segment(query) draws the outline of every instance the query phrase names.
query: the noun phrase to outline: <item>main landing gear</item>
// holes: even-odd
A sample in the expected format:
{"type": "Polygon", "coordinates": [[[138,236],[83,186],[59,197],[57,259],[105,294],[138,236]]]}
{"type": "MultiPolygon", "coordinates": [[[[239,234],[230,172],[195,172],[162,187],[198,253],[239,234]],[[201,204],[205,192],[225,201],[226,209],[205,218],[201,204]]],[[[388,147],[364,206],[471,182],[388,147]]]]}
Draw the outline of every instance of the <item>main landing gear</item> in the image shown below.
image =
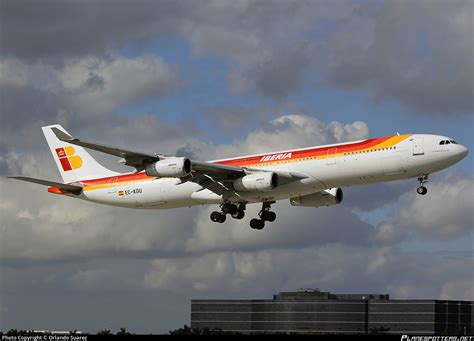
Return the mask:
{"type": "Polygon", "coordinates": [[[275,221],[276,217],[276,213],[272,211],[270,211],[272,202],[265,202],[262,204],[262,208],[258,215],[259,215],[260,219],[252,219],[250,222],[250,228],[259,230],[263,229],[265,225],[265,221],[271,222],[275,221]]]}
{"type": "Polygon", "coordinates": [[[428,182],[428,175],[423,175],[419,177],[418,176],[418,180],[420,184],[420,185],[417,189],[417,193],[421,195],[425,195],[427,193],[427,189],[424,185],[424,183],[428,182]]]}
{"type": "Polygon", "coordinates": [[[238,206],[234,204],[230,203],[225,203],[221,205],[221,212],[217,211],[213,211],[210,216],[211,220],[214,222],[222,223],[226,221],[226,214],[230,214],[234,219],[242,219],[245,215],[245,204],[242,203],[238,206]]]}

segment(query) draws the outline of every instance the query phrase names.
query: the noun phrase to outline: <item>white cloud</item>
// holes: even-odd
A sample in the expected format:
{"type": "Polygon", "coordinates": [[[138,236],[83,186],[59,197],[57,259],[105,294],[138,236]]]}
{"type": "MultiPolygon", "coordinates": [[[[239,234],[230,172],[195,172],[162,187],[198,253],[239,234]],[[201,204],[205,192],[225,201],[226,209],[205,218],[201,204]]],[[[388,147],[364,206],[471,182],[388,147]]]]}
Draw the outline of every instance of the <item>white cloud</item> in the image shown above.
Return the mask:
{"type": "Polygon", "coordinates": [[[392,223],[383,222],[378,226],[376,235],[375,236],[375,241],[382,245],[391,245],[401,241],[403,236],[400,226],[396,226],[392,223]]]}
{"type": "MultiPolygon", "coordinates": [[[[442,287],[442,291],[439,299],[448,300],[465,300],[474,301],[474,274],[471,268],[471,278],[463,279],[459,280],[455,279],[448,280],[442,287]]],[[[469,273],[469,271],[466,272],[469,273]]]]}
{"type": "Polygon", "coordinates": [[[452,176],[443,176],[428,184],[428,194],[424,196],[417,195],[413,190],[407,193],[402,197],[403,207],[401,211],[399,224],[405,228],[414,230],[429,237],[441,239],[448,239],[472,232],[474,227],[473,204],[474,178],[471,176],[464,176],[460,177],[452,176]]]}
{"type": "Polygon", "coordinates": [[[132,104],[138,101],[168,94],[178,85],[177,75],[171,66],[166,63],[160,56],[146,55],[135,58],[128,58],[121,56],[75,58],[67,61],[63,67],[57,67],[41,62],[27,63],[14,59],[0,59],[0,87],[21,88],[31,87],[42,91],[56,97],[58,105],[62,106],[61,110],[71,112],[79,112],[83,115],[98,115],[111,112],[123,104],[132,104]]]}
{"type": "Polygon", "coordinates": [[[0,86],[5,87],[3,86],[19,87],[23,87],[27,85],[31,77],[28,71],[29,71],[22,62],[14,59],[8,59],[0,61],[0,86]]]}
{"type": "Polygon", "coordinates": [[[143,275],[143,287],[154,290],[168,290],[172,292],[187,292],[195,298],[215,297],[224,292],[227,297],[241,297],[263,295],[267,296],[278,291],[295,290],[301,287],[316,287],[336,293],[358,292],[387,293],[393,298],[432,298],[470,299],[472,295],[472,273],[466,270],[470,263],[470,259],[446,259],[437,254],[423,252],[409,253],[386,247],[379,248],[351,246],[335,243],[296,249],[270,249],[247,252],[234,251],[210,253],[175,259],[154,259],[143,275]]]}
{"type": "Polygon", "coordinates": [[[163,59],[157,56],[144,56],[132,59],[115,56],[110,59],[103,59],[90,57],[68,61],[65,66],[57,75],[67,97],[72,110],[90,113],[111,111],[121,104],[130,104],[143,99],[165,95],[178,84],[176,76],[170,66],[165,63],[163,59]]]}
{"type": "Polygon", "coordinates": [[[269,122],[268,126],[264,130],[251,132],[244,140],[236,141],[231,145],[226,145],[216,146],[214,154],[216,158],[250,154],[255,154],[278,150],[285,150],[293,148],[300,148],[317,145],[349,141],[356,139],[367,138],[369,131],[367,125],[361,121],[357,121],[350,124],[342,124],[338,122],[331,122],[326,124],[313,117],[302,115],[283,115],[269,122]]]}

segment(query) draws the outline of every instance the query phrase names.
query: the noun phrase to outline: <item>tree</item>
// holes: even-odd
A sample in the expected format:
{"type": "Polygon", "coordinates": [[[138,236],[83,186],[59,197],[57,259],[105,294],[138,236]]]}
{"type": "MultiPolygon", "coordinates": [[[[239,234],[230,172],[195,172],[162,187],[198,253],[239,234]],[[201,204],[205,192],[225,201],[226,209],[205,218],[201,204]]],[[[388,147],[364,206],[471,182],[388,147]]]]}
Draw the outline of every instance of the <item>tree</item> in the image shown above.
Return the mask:
{"type": "Polygon", "coordinates": [[[120,328],[120,331],[115,334],[118,335],[130,335],[132,334],[128,332],[127,333],[126,328],[120,328]]]}
{"type": "Polygon", "coordinates": [[[103,329],[101,330],[96,334],[99,335],[112,335],[111,331],[107,329],[103,329]]]}

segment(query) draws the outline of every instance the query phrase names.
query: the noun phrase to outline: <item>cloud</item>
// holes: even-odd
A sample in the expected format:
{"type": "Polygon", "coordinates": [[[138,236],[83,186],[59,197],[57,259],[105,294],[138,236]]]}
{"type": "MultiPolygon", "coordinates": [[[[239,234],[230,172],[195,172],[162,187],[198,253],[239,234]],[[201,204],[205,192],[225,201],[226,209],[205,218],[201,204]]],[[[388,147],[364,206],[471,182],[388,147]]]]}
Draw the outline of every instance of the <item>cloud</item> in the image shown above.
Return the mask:
{"type": "Polygon", "coordinates": [[[392,245],[402,241],[404,236],[403,237],[403,233],[399,227],[389,223],[384,222],[379,225],[375,237],[376,242],[382,245],[392,245]]]}
{"type": "Polygon", "coordinates": [[[143,279],[143,285],[150,290],[169,290],[173,292],[190,292],[193,298],[219,297],[219,293],[225,293],[226,297],[267,297],[273,293],[305,287],[319,288],[337,293],[355,292],[362,293],[388,293],[393,298],[441,298],[449,291],[458,299],[469,299],[472,294],[472,273],[464,270],[469,266],[470,259],[446,259],[439,255],[424,252],[408,253],[385,247],[380,248],[351,246],[336,243],[297,249],[275,250],[270,249],[247,252],[220,252],[177,259],[154,259],[145,273],[143,279]],[[459,276],[455,281],[451,276],[459,276]],[[443,263],[440,270],[439,262],[443,263]],[[456,288],[461,290],[455,293],[456,288]]]}
{"type": "Polygon", "coordinates": [[[145,56],[132,59],[117,57],[111,60],[92,58],[73,60],[67,63],[57,76],[67,96],[70,110],[86,113],[109,112],[122,104],[131,104],[144,99],[165,95],[176,86],[177,82],[175,74],[162,58],[154,56],[145,56]]]}
{"type": "Polygon", "coordinates": [[[119,48],[132,39],[140,41],[165,34],[175,32],[176,18],[180,18],[193,6],[187,2],[169,1],[151,2],[147,0],[141,0],[133,5],[126,1],[116,1],[113,5],[107,1],[99,1],[95,3],[80,3],[66,4],[60,1],[49,0],[39,4],[35,1],[28,1],[21,4],[11,1],[1,2],[0,8],[2,27],[2,54],[19,58],[25,60],[34,61],[41,60],[60,64],[69,58],[84,57],[94,55],[106,55],[109,50],[119,48]]]}
{"type": "MultiPolygon", "coordinates": [[[[59,68],[40,62],[30,64],[11,59],[0,60],[0,86],[11,92],[15,91],[28,99],[28,92],[21,92],[22,89],[33,88],[35,92],[44,93],[55,101],[57,108],[51,113],[45,113],[45,115],[54,115],[61,109],[73,112],[79,112],[83,115],[92,115],[109,114],[122,104],[132,104],[138,101],[168,94],[177,84],[176,74],[159,56],[142,56],[133,59],[117,56],[106,58],[88,57],[68,60],[63,67],[59,68]]],[[[18,110],[3,113],[13,118],[18,110]]]]}
{"type": "MultiPolygon", "coordinates": [[[[414,112],[429,115],[452,115],[467,114],[473,111],[472,95],[474,91],[471,29],[473,29],[469,14],[472,8],[471,1],[370,2],[361,4],[349,1],[322,2],[316,1],[239,1],[225,4],[208,1],[169,1],[151,2],[143,0],[130,5],[127,1],[115,2],[111,11],[109,2],[63,4],[57,1],[23,3],[19,5],[9,1],[1,4],[3,58],[18,58],[29,63],[39,61],[59,67],[75,59],[103,59],[121,49],[149,50],[149,44],[163,37],[181,38],[189,42],[193,56],[216,57],[230,65],[227,77],[231,91],[239,93],[257,93],[264,97],[280,100],[308,86],[320,85],[369,92],[376,101],[398,101],[414,112]],[[34,9],[30,12],[23,10],[24,6],[34,9]]],[[[99,75],[86,73],[86,84],[102,84],[99,75]]],[[[9,82],[24,82],[24,73],[16,73],[9,82]]]]}
{"type": "Polygon", "coordinates": [[[401,211],[399,224],[408,230],[412,230],[427,237],[438,239],[452,239],[468,233],[473,232],[474,220],[472,213],[472,194],[474,190],[474,178],[470,175],[446,175],[430,183],[428,187],[429,193],[424,197],[419,196],[415,192],[411,191],[403,195],[402,199],[403,203],[403,207],[401,211]]]}
{"type": "Polygon", "coordinates": [[[447,2],[441,1],[392,2],[372,2],[360,4],[352,2],[257,2],[249,1],[230,6],[224,6],[207,3],[191,16],[184,29],[184,35],[190,42],[194,52],[199,55],[222,56],[234,62],[228,78],[231,91],[239,93],[256,93],[275,99],[281,99],[311,84],[329,85],[345,89],[369,91],[377,102],[395,100],[405,105],[413,112],[431,115],[467,114],[473,112],[472,92],[474,92],[472,51],[473,43],[469,37],[472,31],[472,21],[466,13],[470,13],[473,5],[468,1],[447,2]]]}
{"type": "Polygon", "coordinates": [[[472,3],[468,1],[459,1],[447,3],[443,1],[419,1],[415,2],[386,2],[374,7],[370,4],[362,4],[330,38],[327,44],[328,52],[330,57],[328,79],[332,85],[350,89],[368,89],[376,100],[396,100],[408,106],[412,111],[430,115],[471,114],[474,107],[470,94],[474,89],[473,74],[474,66],[472,58],[473,40],[467,38],[473,30],[472,21],[466,20],[466,13],[472,12],[472,3]]]}
{"type": "Polygon", "coordinates": [[[454,279],[448,281],[443,285],[441,294],[439,299],[446,300],[466,300],[470,301],[474,300],[474,284],[473,280],[474,274],[471,273],[471,279],[463,280],[458,280],[454,279]]]}
{"type": "Polygon", "coordinates": [[[196,220],[196,229],[193,235],[186,242],[186,251],[193,252],[256,250],[271,248],[299,248],[311,245],[320,245],[333,242],[347,243],[349,245],[369,245],[373,237],[373,227],[362,221],[350,211],[339,206],[319,208],[318,209],[291,207],[287,201],[282,201],[273,206],[278,218],[274,223],[267,223],[265,229],[261,231],[249,230],[249,221],[256,216],[261,207],[257,205],[249,205],[246,211],[246,217],[242,220],[229,220],[225,225],[209,224],[209,216],[212,208],[200,210],[196,220]],[[316,224],[313,219],[317,219],[316,224]]]}
{"type": "Polygon", "coordinates": [[[368,128],[365,122],[360,121],[356,121],[350,124],[342,124],[338,122],[323,123],[317,119],[306,115],[283,115],[271,121],[264,127],[263,131],[255,131],[250,133],[244,140],[236,141],[231,145],[225,145],[217,147],[214,153],[216,157],[234,156],[246,154],[255,154],[278,150],[282,150],[294,148],[300,148],[317,145],[342,142],[364,138],[368,136],[368,128]]]}

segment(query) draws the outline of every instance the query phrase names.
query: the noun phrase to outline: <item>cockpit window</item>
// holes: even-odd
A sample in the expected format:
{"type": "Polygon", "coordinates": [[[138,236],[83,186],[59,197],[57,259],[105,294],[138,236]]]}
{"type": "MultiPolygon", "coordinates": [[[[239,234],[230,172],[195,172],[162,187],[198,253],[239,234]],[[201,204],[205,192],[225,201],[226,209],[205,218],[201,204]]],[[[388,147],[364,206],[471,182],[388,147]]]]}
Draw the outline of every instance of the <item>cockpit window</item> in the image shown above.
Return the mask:
{"type": "Polygon", "coordinates": [[[445,143],[445,141],[443,140],[439,142],[440,145],[444,145],[445,143]]]}
{"type": "Polygon", "coordinates": [[[448,140],[446,140],[445,144],[450,144],[450,141],[448,140]]]}
{"type": "Polygon", "coordinates": [[[455,144],[457,144],[457,142],[453,140],[450,140],[450,143],[455,144]]]}

